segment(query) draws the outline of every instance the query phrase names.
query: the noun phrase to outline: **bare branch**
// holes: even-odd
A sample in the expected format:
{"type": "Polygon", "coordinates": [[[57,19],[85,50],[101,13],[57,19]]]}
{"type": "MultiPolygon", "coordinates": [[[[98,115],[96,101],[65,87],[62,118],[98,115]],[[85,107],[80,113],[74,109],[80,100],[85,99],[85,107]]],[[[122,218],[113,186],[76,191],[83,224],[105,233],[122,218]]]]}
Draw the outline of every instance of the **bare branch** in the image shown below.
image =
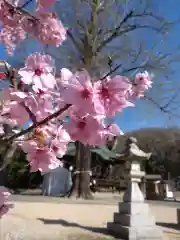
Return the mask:
{"type": "Polygon", "coordinates": [[[161,106],[152,98],[148,96],[145,96],[144,99],[148,100],[154,104],[158,109],[164,113],[174,117],[180,119],[180,115],[176,114],[171,111],[167,109],[163,106],[161,106]]]}
{"type": "Polygon", "coordinates": [[[98,47],[97,52],[101,51],[106,45],[116,38],[128,33],[135,30],[141,29],[145,28],[143,29],[150,29],[155,31],[158,32],[162,30],[162,28],[155,27],[148,25],[140,25],[136,24],[134,25],[130,25],[126,28],[123,30],[119,31],[119,32],[115,30],[111,36],[106,39],[106,40],[102,42],[100,46],[98,47]]]}
{"type": "Polygon", "coordinates": [[[59,116],[68,109],[71,105],[69,104],[66,105],[61,109],[50,115],[46,118],[39,122],[37,122],[34,126],[34,124],[28,128],[24,130],[23,130],[20,132],[9,137],[4,137],[2,140],[5,142],[11,142],[17,138],[22,136],[30,132],[36,128],[43,125],[47,123],[51,120],[58,117],[59,116]]]}
{"type": "Polygon", "coordinates": [[[29,2],[30,3],[34,0],[27,0],[24,4],[19,7],[21,8],[25,8],[28,4],[29,6],[29,2]]]}
{"type": "Polygon", "coordinates": [[[75,39],[73,35],[69,29],[67,32],[67,34],[71,40],[75,47],[78,51],[80,53],[82,62],[84,63],[85,62],[84,58],[82,54],[82,50],[79,45],[77,41],[75,39]]]}
{"type": "Polygon", "coordinates": [[[100,52],[104,46],[108,44],[110,42],[111,42],[113,38],[117,37],[118,33],[118,32],[121,28],[124,23],[127,22],[128,19],[132,17],[133,11],[130,11],[123,19],[119,25],[119,26],[114,29],[112,35],[104,41],[103,41],[99,47],[97,48],[97,52],[100,52]]]}
{"type": "Polygon", "coordinates": [[[118,65],[114,68],[110,70],[107,74],[100,79],[100,80],[104,80],[105,79],[110,75],[118,70],[122,65],[123,64],[120,64],[118,65]]]}
{"type": "Polygon", "coordinates": [[[34,125],[38,124],[37,123],[36,117],[34,113],[26,106],[24,105],[26,104],[22,104],[23,108],[24,107],[28,114],[34,125]]]}
{"type": "Polygon", "coordinates": [[[169,101],[163,106],[164,109],[168,108],[170,104],[174,101],[179,94],[180,90],[180,88],[178,88],[178,89],[173,95],[169,101]]]}

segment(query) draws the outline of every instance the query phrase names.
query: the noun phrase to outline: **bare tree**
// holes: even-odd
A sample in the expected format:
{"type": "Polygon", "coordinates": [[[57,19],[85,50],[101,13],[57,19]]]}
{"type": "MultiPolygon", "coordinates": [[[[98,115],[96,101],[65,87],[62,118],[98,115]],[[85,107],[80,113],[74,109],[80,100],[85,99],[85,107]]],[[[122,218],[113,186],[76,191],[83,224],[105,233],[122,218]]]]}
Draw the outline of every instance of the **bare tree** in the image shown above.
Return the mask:
{"type": "Polygon", "coordinates": [[[146,152],[152,152],[152,158],[148,161],[147,166],[147,173],[157,173],[162,175],[167,178],[167,173],[170,172],[172,176],[178,176],[180,173],[179,169],[180,163],[179,158],[180,160],[180,129],[176,128],[143,128],[145,129],[140,129],[136,131],[129,132],[123,136],[118,137],[116,143],[116,147],[114,144],[114,151],[121,153],[125,146],[125,142],[128,137],[133,136],[138,139],[138,146],[146,152]]]}
{"type": "MultiPolygon", "coordinates": [[[[171,66],[179,59],[179,48],[174,56],[170,53],[175,51],[163,52],[158,50],[160,45],[165,42],[167,34],[170,33],[172,27],[176,24],[177,20],[171,22],[163,16],[160,15],[155,8],[154,1],[128,0],[68,0],[57,2],[55,8],[59,16],[68,28],[68,40],[58,50],[49,46],[41,47],[42,51],[50,54],[57,60],[57,69],[61,67],[68,67],[72,69],[84,67],[89,71],[93,79],[103,78],[107,73],[127,75],[130,79],[138,71],[142,71],[147,70],[155,74],[155,82],[153,90],[146,96],[153,104],[158,106],[161,111],[168,112],[167,107],[169,107],[170,95],[166,96],[167,89],[157,96],[156,91],[160,88],[162,84],[171,87],[172,80],[167,78],[173,74],[171,66]],[[161,97],[166,97],[166,105],[160,105],[162,101],[161,97]],[[151,42],[150,47],[146,42],[151,42]]],[[[77,179],[75,187],[77,197],[92,198],[89,187],[89,176],[91,156],[89,147],[81,145],[81,152],[85,155],[77,153],[77,165],[76,167],[79,172],[76,176],[77,179]]],[[[173,93],[177,92],[173,89],[173,93]]]]}

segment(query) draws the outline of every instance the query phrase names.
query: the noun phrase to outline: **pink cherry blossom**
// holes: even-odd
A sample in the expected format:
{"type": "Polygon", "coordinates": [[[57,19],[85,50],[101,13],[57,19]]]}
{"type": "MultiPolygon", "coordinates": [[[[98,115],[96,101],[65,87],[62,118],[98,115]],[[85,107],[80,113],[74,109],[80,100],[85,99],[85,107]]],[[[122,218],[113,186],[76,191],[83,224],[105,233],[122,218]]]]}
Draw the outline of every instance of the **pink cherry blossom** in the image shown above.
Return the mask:
{"type": "Polygon", "coordinates": [[[2,92],[1,90],[1,99],[5,101],[15,101],[19,103],[24,101],[27,97],[28,99],[28,93],[22,92],[23,91],[18,91],[13,88],[6,88],[5,90],[4,88],[2,92]]]}
{"type": "Polygon", "coordinates": [[[8,212],[10,208],[14,207],[13,206],[12,204],[8,203],[8,199],[10,195],[9,191],[4,187],[2,186],[0,186],[0,218],[8,212]]]}
{"type": "Polygon", "coordinates": [[[11,100],[11,92],[15,91],[13,90],[15,89],[8,87],[10,88],[6,88],[1,91],[0,92],[0,100],[3,101],[7,101],[11,100]]]}
{"type": "Polygon", "coordinates": [[[50,7],[55,3],[55,0],[38,0],[37,3],[37,11],[49,8],[50,7]]]}
{"type": "Polygon", "coordinates": [[[16,123],[15,120],[11,119],[7,116],[0,116],[0,124],[6,124],[13,128],[14,127],[18,125],[16,123]]]}
{"type": "Polygon", "coordinates": [[[21,18],[20,15],[19,16],[16,12],[16,9],[12,7],[7,3],[4,1],[0,1],[0,21],[5,25],[16,27],[18,24],[21,18]]]}
{"type": "Polygon", "coordinates": [[[38,20],[39,19],[34,18],[26,17],[28,16],[23,16],[21,20],[21,25],[25,31],[35,37],[38,31],[39,25],[40,24],[38,20]]]}
{"type": "Polygon", "coordinates": [[[61,90],[63,90],[64,87],[68,86],[69,82],[73,75],[73,74],[70,70],[66,68],[62,68],[59,74],[58,73],[56,77],[57,83],[58,85],[61,90]]]}
{"type": "Polygon", "coordinates": [[[29,97],[25,99],[25,104],[29,109],[36,117],[36,120],[39,121],[45,118],[49,115],[53,113],[54,112],[53,101],[53,96],[48,93],[38,93],[35,95],[29,95],[29,97]]]}
{"type": "Polygon", "coordinates": [[[5,26],[1,29],[0,36],[0,41],[4,44],[9,55],[12,55],[16,47],[16,45],[23,41],[26,37],[26,33],[21,26],[15,26],[17,27],[9,26],[5,26]]]}
{"type": "Polygon", "coordinates": [[[91,115],[87,115],[87,116],[83,118],[75,116],[72,116],[69,122],[63,124],[69,133],[72,140],[77,141],[79,141],[87,145],[90,138],[92,143],[93,141],[93,140],[96,136],[100,130],[103,130],[103,127],[97,118],[96,118],[91,115]]]}
{"type": "Polygon", "coordinates": [[[32,172],[33,171],[47,172],[60,166],[60,161],[56,158],[56,154],[52,151],[50,150],[48,146],[43,146],[45,142],[41,141],[43,144],[41,148],[40,145],[40,139],[38,139],[39,142],[37,142],[33,140],[25,141],[25,142],[21,144],[21,147],[26,154],[27,152],[27,159],[29,163],[32,172]]]}
{"type": "Polygon", "coordinates": [[[45,148],[37,148],[36,151],[29,152],[27,155],[27,159],[29,162],[30,168],[31,166],[31,171],[33,171],[34,172],[39,170],[41,172],[47,172],[60,166],[61,164],[61,163],[57,158],[53,151],[49,151],[51,150],[47,147],[43,147],[45,148]]]}
{"type": "Polygon", "coordinates": [[[93,137],[90,137],[88,141],[89,145],[98,146],[105,146],[107,142],[108,137],[110,137],[122,135],[122,133],[119,127],[115,124],[111,124],[106,126],[104,125],[103,124],[103,128],[99,129],[99,131],[95,134],[91,136],[93,137]]]}
{"type": "Polygon", "coordinates": [[[18,72],[21,77],[22,77],[22,81],[26,84],[32,84],[33,86],[34,91],[37,92],[40,90],[48,89],[52,89],[55,87],[56,83],[56,81],[52,73],[54,68],[54,62],[50,56],[48,55],[42,55],[38,53],[34,53],[27,58],[25,63],[25,67],[19,70],[18,72]]]}
{"type": "Polygon", "coordinates": [[[70,137],[66,130],[61,127],[57,128],[57,125],[49,124],[44,127],[41,128],[37,128],[34,133],[32,140],[28,140],[21,143],[20,144],[21,147],[24,152],[27,153],[27,158],[31,167],[32,171],[36,171],[38,170],[42,172],[46,172],[50,170],[51,169],[57,168],[61,164],[59,160],[58,161],[56,157],[57,157],[61,158],[65,153],[67,149],[67,145],[70,141],[70,137]]]}
{"type": "Polygon", "coordinates": [[[17,101],[14,101],[10,102],[5,104],[7,105],[5,105],[1,114],[6,120],[7,117],[7,119],[9,118],[14,121],[15,125],[19,125],[22,126],[26,123],[27,123],[29,119],[29,115],[23,106],[16,102],[17,101]]]}
{"type": "Polygon", "coordinates": [[[114,116],[117,112],[121,112],[124,108],[131,106],[135,106],[133,104],[126,99],[126,93],[131,89],[131,85],[127,78],[120,76],[116,76],[113,78],[108,77],[105,81],[99,81],[94,84],[94,88],[96,93],[95,102],[95,108],[97,113],[102,114],[106,116],[114,116]]]}
{"type": "Polygon", "coordinates": [[[38,149],[38,144],[34,139],[32,140],[27,140],[19,143],[19,144],[24,152],[27,153],[31,153],[29,152],[33,153],[31,152],[36,152],[37,147],[38,149]]]}
{"type": "MultiPolygon", "coordinates": [[[[55,63],[51,56],[40,53],[34,53],[26,59],[24,68],[18,69],[14,69],[1,65],[5,69],[4,73],[0,71],[0,80],[9,80],[3,83],[8,84],[8,88],[3,90],[0,95],[0,135],[3,141],[9,143],[18,144],[26,154],[28,163],[32,171],[48,172],[62,165],[58,158],[62,158],[67,150],[67,144],[71,141],[80,141],[83,145],[100,146],[106,145],[108,137],[114,137],[122,134],[120,128],[115,124],[109,124],[114,116],[125,108],[134,105],[131,101],[144,96],[144,92],[151,87],[152,83],[151,78],[147,72],[138,73],[132,82],[124,76],[107,77],[103,80],[95,79],[96,73],[89,74],[86,69],[77,70],[72,72],[66,68],[62,68],[59,75],[55,70],[55,63]],[[5,123],[15,128],[8,132],[5,123]]],[[[33,13],[24,9],[30,2],[28,1],[23,4],[18,0],[0,0],[0,20],[1,24],[0,35],[0,40],[6,47],[8,54],[12,55],[17,45],[26,39],[27,36],[31,36],[32,40],[38,40],[41,44],[59,46],[65,41],[68,35],[71,39],[76,44],[71,33],[63,24],[55,13],[47,10],[55,3],[55,0],[36,0],[36,5],[33,13]]],[[[11,206],[8,202],[9,192],[4,187],[0,187],[0,218],[7,213],[11,206]]]]}
{"type": "Polygon", "coordinates": [[[3,106],[1,115],[4,117],[4,120],[9,118],[13,121],[15,125],[21,125],[21,126],[27,123],[31,117],[29,114],[29,113],[26,108],[26,101],[33,95],[29,93],[25,93],[21,91],[18,91],[12,88],[6,88],[8,89],[4,89],[1,93],[1,97],[5,102],[3,106]]]}
{"type": "Polygon", "coordinates": [[[145,90],[150,89],[152,85],[152,81],[150,76],[146,70],[144,73],[139,73],[135,76],[135,80],[133,85],[132,86],[131,90],[128,92],[127,97],[130,100],[134,100],[138,98],[140,98],[144,96],[145,90]]]}
{"type": "Polygon", "coordinates": [[[85,69],[84,69],[76,72],[67,82],[65,90],[62,93],[62,97],[63,99],[66,103],[74,105],[77,110],[78,110],[79,114],[90,113],[94,111],[93,106],[93,99],[94,95],[93,92],[93,88],[90,77],[88,73],[85,69]]]}
{"type": "Polygon", "coordinates": [[[123,133],[120,129],[118,125],[114,123],[115,124],[111,124],[106,127],[107,132],[108,130],[108,135],[110,136],[114,136],[123,135],[123,133]]]}
{"type": "Polygon", "coordinates": [[[61,22],[57,17],[55,14],[47,13],[38,13],[38,15],[37,16],[40,21],[37,27],[37,31],[36,36],[42,43],[47,44],[54,45],[57,47],[61,45],[66,39],[66,35],[67,31],[66,29],[61,22]]]}
{"type": "Polygon", "coordinates": [[[151,77],[150,76],[148,72],[146,71],[142,73],[138,73],[135,78],[135,84],[140,87],[144,87],[142,88],[147,89],[151,87],[152,85],[151,77]]]}
{"type": "Polygon", "coordinates": [[[50,148],[56,155],[57,156],[60,158],[66,153],[67,149],[67,145],[70,141],[71,139],[69,135],[65,129],[60,126],[58,129],[57,133],[56,138],[51,141],[51,145],[50,148]]]}

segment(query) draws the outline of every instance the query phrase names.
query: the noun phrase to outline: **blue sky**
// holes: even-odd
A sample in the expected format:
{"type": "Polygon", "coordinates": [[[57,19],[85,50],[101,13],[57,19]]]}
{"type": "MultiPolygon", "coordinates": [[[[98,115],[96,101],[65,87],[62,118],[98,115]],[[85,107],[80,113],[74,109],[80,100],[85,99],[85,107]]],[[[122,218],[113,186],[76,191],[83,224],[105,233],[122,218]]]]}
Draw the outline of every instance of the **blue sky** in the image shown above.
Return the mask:
{"type": "MultiPolygon", "coordinates": [[[[176,118],[171,119],[150,103],[145,102],[141,100],[136,103],[136,108],[129,108],[123,111],[124,112],[116,117],[116,122],[120,125],[121,129],[125,132],[141,128],[152,127],[160,127],[179,126],[180,119],[174,119],[176,118]]],[[[161,15],[167,16],[168,20],[173,20],[178,18],[180,19],[180,0],[161,0],[156,2],[156,11],[157,9],[161,15]]],[[[166,40],[166,44],[160,46],[161,49],[166,48],[163,50],[171,50],[175,45],[180,46],[180,24],[176,24],[171,34],[166,40]]],[[[0,59],[7,60],[8,58],[5,51],[3,46],[0,44],[0,59]]],[[[175,71],[176,69],[176,73],[173,77],[178,83],[179,79],[179,64],[176,64],[175,71]]]]}
{"type": "MultiPolygon", "coordinates": [[[[150,102],[146,103],[142,100],[141,100],[136,103],[136,108],[131,108],[125,109],[121,115],[117,119],[118,124],[119,124],[124,132],[135,130],[140,128],[153,127],[175,127],[180,125],[180,118],[175,118],[166,114],[162,113],[159,109],[150,102]]],[[[155,6],[161,15],[166,16],[170,20],[180,19],[180,0],[167,0],[165,1],[161,0],[156,2],[156,6],[155,6]]],[[[159,47],[163,50],[169,51],[179,45],[180,45],[180,24],[178,23],[173,29],[167,39],[165,44],[159,47]]],[[[177,81],[177,84],[180,84],[179,79],[180,70],[179,63],[176,63],[174,69],[177,72],[173,76],[173,81],[177,81]]],[[[176,112],[179,112],[178,108],[176,112]]]]}

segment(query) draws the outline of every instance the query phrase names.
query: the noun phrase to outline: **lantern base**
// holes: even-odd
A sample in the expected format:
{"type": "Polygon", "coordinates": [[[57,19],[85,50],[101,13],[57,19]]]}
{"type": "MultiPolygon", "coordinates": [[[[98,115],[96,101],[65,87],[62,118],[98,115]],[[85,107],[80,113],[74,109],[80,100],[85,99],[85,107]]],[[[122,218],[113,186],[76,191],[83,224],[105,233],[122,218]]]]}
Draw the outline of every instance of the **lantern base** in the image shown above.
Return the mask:
{"type": "Polygon", "coordinates": [[[139,187],[137,182],[131,182],[128,187],[123,199],[124,202],[119,203],[119,212],[114,214],[114,220],[112,223],[108,223],[107,226],[109,233],[112,234],[119,239],[136,240],[145,240],[145,239],[149,240],[154,239],[159,240],[163,238],[163,233],[160,228],[156,225],[154,217],[150,213],[149,205],[146,203],[144,201],[143,195],[139,187]]]}

